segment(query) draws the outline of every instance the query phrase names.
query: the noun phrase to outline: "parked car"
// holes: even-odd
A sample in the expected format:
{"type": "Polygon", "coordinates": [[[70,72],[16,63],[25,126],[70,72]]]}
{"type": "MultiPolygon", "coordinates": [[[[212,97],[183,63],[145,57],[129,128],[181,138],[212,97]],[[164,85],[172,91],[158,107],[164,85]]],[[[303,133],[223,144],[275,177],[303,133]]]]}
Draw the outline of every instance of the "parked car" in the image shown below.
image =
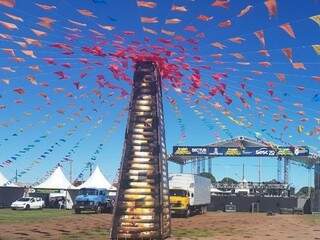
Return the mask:
{"type": "Polygon", "coordinates": [[[27,210],[32,209],[42,209],[45,205],[44,201],[39,197],[22,197],[11,204],[11,209],[15,210],[18,209],[23,209],[27,210]]]}
{"type": "Polygon", "coordinates": [[[75,200],[75,204],[74,208],[76,214],[80,214],[83,211],[95,211],[96,213],[107,212],[112,212],[113,208],[113,205],[111,200],[106,189],[92,188],[81,188],[75,200]]]}

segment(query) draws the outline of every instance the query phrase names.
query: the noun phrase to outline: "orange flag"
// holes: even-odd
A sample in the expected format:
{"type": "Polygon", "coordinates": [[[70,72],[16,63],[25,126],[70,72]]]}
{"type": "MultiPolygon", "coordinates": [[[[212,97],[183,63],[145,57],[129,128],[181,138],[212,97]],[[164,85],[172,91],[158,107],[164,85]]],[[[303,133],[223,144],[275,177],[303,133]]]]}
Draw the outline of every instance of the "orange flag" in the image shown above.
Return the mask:
{"type": "Polygon", "coordinates": [[[264,49],[265,47],[265,39],[263,30],[258,31],[254,32],[255,36],[256,36],[263,46],[264,49]]]}
{"type": "Polygon", "coordinates": [[[38,22],[38,26],[39,25],[46,28],[51,29],[52,26],[55,21],[56,23],[56,20],[46,17],[40,17],[37,19],[40,19],[40,22],[38,22]]]}
{"type": "Polygon", "coordinates": [[[0,0],[0,5],[1,5],[12,8],[15,7],[15,0],[0,0]]]}
{"type": "Polygon", "coordinates": [[[312,76],[313,79],[317,81],[320,81],[320,76],[312,76]]]}
{"type": "Polygon", "coordinates": [[[281,49],[284,55],[288,58],[291,63],[293,62],[292,59],[292,49],[290,48],[284,48],[282,49],[281,49]]]}
{"type": "Polygon", "coordinates": [[[295,34],[290,24],[291,23],[286,23],[279,26],[279,27],[285,31],[290,37],[295,38],[296,38],[295,34]]]}
{"type": "Polygon", "coordinates": [[[301,69],[306,70],[306,69],[303,63],[299,62],[295,62],[297,63],[292,63],[292,66],[296,69],[301,69]]]}
{"type": "Polygon", "coordinates": [[[42,46],[40,41],[35,39],[29,38],[23,38],[27,44],[36,46],[41,47],[42,46]]]}
{"type": "Polygon", "coordinates": [[[219,7],[227,9],[228,7],[229,9],[229,6],[230,0],[216,0],[210,5],[214,7],[219,7]]]}
{"type": "Polygon", "coordinates": [[[154,8],[158,5],[157,4],[156,2],[146,1],[137,1],[137,6],[140,7],[150,8],[154,8]]]}
{"type": "Polygon", "coordinates": [[[270,18],[273,16],[275,16],[277,13],[277,4],[276,0],[266,0],[264,3],[268,10],[270,18]]]}
{"type": "Polygon", "coordinates": [[[21,52],[28,56],[32,58],[37,58],[32,50],[21,50],[21,52]]]}
{"type": "Polygon", "coordinates": [[[159,22],[157,18],[158,17],[140,17],[141,22],[144,23],[158,23],[159,22]]]}
{"type": "Polygon", "coordinates": [[[165,24],[177,24],[181,22],[181,19],[176,18],[172,18],[170,19],[166,19],[165,24]]]}
{"type": "Polygon", "coordinates": [[[7,22],[1,21],[0,20],[0,25],[1,25],[5,28],[9,30],[17,30],[18,28],[15,24],[7,22]]]}
{"type": "Polygon", "coordinates": [[[31,30],[35,35],[39,37],[45,36],[48,34],[45,32],[34,29],[31,28],[31,30]]]}
{"type": "Polygon", "coordinates": [[[201,15],[200,14],[197,18],[202,21],[209,21],[213,19],[213,17],[211,16],[201,15]]]}
{"type": "Polygon", "coordinates": [[[93,12],[90,11],[86,9],[78,9],[77,11],[82,15],[84,16],[97,18],[98,17],[94,15],[93,12]]]}
{"type": "Polygon", "coordinates": [[[241,17],[247,14],[253,7],[252,5],[248,5],[247,7],[240,11],[240,12],[237,16],[237,17],[241,17]]]}

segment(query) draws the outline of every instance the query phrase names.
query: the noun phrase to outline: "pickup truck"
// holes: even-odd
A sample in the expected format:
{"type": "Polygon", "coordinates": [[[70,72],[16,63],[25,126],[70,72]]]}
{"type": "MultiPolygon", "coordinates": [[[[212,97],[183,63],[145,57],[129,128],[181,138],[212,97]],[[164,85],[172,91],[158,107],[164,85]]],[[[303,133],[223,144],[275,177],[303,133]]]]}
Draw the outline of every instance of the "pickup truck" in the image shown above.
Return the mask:
{"type": "Polygon", "coordinates": [[[83,211],[95,211],[96,213],[107,212],[112,212],[113,208],[113,205],[111,200],[106,189],[90,188],[81,188],[79,192],[75,199],[75,204],[74,208],[76,214],[80,214],[82,210],[83,211]]]}

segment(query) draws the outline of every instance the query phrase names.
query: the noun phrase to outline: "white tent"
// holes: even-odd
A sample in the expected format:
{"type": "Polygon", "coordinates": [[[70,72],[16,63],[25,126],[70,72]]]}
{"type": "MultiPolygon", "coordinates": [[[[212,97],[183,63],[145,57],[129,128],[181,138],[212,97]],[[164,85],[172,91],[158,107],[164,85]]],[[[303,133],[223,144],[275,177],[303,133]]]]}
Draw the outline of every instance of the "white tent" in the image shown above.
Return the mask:
{"type": "Polygon", "coordinates": [[[0,171],[0,186],[4,186],[17,187],[17,185],[16,185],[12,183],[11,183],[7,185],[5,184],[9,181],[8,180],[0,171]]]}
{"type": "Polygon", "coordinates": [[[98,165],[92,174],[84,183],[77,187],[80,189],[81,188],[105,188],[109,190],[115,190],[115,189],[105,177],[102,173],[98,165]]]}
{"type": "Polygon", "coordinates": [[[75,188],[67,179],[63,173],[61,167],[58,167],[49,177],[47,180],[35,187],[35,188],[44,189],[59,189],[63,190],[68,189],[75,189],[75,188]]]}

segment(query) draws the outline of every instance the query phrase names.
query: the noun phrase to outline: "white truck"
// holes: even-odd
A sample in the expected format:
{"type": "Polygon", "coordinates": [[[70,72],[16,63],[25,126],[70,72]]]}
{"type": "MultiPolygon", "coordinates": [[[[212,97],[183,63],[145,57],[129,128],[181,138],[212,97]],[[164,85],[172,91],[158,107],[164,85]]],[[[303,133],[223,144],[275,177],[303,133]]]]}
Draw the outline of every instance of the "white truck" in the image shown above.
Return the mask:
{"type": "Polygon", "coordinates": [[[211,201],[210,191],[211,187],[211,183],[210,179],[198,175],[190,174],[170,174],[169,177],[170,201],[171,210],[171,214],[176,215],[180,215],[188,217],[192,214],[202,214],[207,211],[207,207],[211,201]]]}

